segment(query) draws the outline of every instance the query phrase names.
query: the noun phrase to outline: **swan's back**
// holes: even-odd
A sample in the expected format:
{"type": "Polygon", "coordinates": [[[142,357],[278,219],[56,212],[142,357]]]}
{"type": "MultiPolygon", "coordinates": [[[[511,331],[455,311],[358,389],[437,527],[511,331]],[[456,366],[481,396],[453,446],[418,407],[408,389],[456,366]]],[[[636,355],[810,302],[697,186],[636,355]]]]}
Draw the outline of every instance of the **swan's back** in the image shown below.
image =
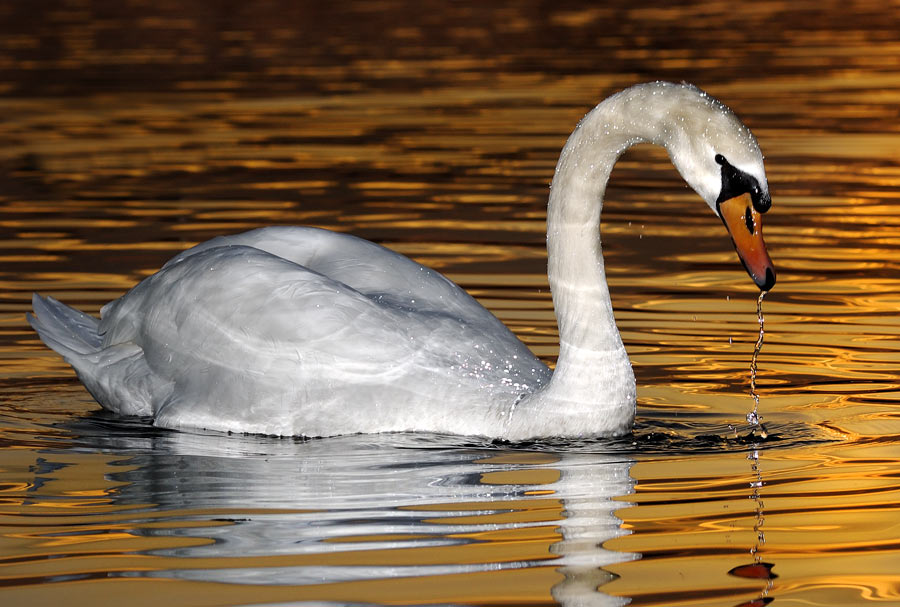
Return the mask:
{"type": "Polygon", "coordinates": [[[441,274],[387,248],[358,237],[317,228],[280,226],[263,228],[229,236],[219,236],[185,251],[168,262],[164,268],[174,265],[193,255],[216,247],[241,245],[255,248],[292,262],[352,288],[368,297],[388,304],[411,309],[437,311],[474,322],[488,322],[505,331],[505,326],[492,316],[466,292],[441,274]]]}

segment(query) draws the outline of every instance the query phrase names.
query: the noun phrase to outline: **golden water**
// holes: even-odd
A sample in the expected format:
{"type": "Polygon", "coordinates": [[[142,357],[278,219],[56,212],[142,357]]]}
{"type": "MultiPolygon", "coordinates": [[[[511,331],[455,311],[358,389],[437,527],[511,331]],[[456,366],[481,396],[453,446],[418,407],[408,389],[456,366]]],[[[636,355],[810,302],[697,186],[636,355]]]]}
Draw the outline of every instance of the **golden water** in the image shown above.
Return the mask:
{"type": "Polygon", "coordinates": [[[900,605],[900,235],[900,43],[897,4],[880,2],[652,3],[534,3],[347,2],[313,6],[302,3],[59,2],[9,4],[0,11],[0,377],[0,603],[90,605],[374,604],[639,605],[900,605]],[[657,78],[694,81],[730,105],[756,133],[765,153],[774,206],[762,219],[779,282],[766,297],[765,339],[754,384],[767,437],[748,426],[748,368],[761,328],[753,311],[758,292],[741,268],[720,221],[686,188],[660,149],[635,147],[613,173],[603,211],[603,241],[615,313],[639,383],[636,433],[621,440],[503,446],[457,437],[402,435],[297,441],[156,431],[142,422],[105,417],[59,358],[42,346],[24,322],[31,292],[38,290],[94,313],[181,249],[218,234],[275,224],[315,225],[371,238],[437,268],[468,289],[550,364],[557,354],[556,328],[545,276],[544,221],[547,188],[559,150],[578,119],[603,96],[634,82],[657,78]]]}

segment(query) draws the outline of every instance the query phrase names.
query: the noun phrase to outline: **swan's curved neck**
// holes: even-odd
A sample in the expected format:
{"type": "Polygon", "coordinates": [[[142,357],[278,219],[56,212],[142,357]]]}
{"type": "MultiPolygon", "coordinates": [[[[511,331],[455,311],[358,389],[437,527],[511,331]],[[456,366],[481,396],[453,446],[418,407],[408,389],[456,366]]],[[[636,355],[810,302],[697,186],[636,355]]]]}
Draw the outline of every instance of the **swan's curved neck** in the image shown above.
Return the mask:
{"type": "Polygon", "coordinates": [[[605,275],[599,231],[602,201],[613,165],[626,149],[642,141],[666,145],[668,133],[660,118],[668,113],[664,107],[655,107],[645,96],[637,100],[626,94],[619,94],[601,103],[584,118],[570,137],[562,152],[551,187],[547,224],[548,275],[559,328],[560,350],[557,365],[550,383],[530,400],[541,412],[560,419],[558,432],[572,435],[572,428],[581,428],[576,434],[605,434],[626,431],[633,421],[635,402],[635,384],[630,362],[617,329],[605,275]]]}

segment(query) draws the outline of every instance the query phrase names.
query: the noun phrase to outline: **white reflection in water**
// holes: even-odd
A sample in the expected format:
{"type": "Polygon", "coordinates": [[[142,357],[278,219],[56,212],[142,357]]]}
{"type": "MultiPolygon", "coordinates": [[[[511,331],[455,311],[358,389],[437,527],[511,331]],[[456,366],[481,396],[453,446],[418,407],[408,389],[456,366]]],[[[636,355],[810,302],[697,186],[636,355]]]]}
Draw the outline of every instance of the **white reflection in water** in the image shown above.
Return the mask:
{"type": "Polygon", "coordinates": [[[151,536],[207,539],[202,545],[153,550],[152,555],[181,559],[178,568],[135,574],[232,583],[296,585],[463,573],[540,566],[555,566],[565,578],[550,590],[554,599],[565,605],[621,605],[628,600],[603,594],[596,588],[615,577],[601,567],[636,558],[640,555],[605,550],[602,543],[627,533],[614,511],[629,504],[619,499],[634,492],[629,457],[581,453],[528,453],[461,447],[408,435],[356,436],[301,442],[260,438],[164,432],[150,437],[107,434],[106,447],[140,453],[121,461],[127,469],[113,479],[124,483],[117,491],[117,504],[153,504],[153,512],[175,511],[166,528],[142,528],[136,532],[151,536]],[[402,551],[478,543],[471,534],[550,526],[561,538],[550,545],[548,557],[461,563],[449,552],[432,565],[417,562],[415,552],[405,556],[402,551]],[[540,516],[503,520],[503,514],[529,509],[531,500],[551,501],[540,516]],[[280,556],[301,561],[295,565],[260,566],[258,559],[280,556]],[[376,551],[397,550],[396,562],[380,564],[376,551]],[[349,564],[329,564],[341,560],[338,553],[353,554],[349,564]],[[219,521],[220,526],[194,526],[198,521],[219,521]],[[221,559],[216,567],[209,567],[209,559],[221,559]]]}

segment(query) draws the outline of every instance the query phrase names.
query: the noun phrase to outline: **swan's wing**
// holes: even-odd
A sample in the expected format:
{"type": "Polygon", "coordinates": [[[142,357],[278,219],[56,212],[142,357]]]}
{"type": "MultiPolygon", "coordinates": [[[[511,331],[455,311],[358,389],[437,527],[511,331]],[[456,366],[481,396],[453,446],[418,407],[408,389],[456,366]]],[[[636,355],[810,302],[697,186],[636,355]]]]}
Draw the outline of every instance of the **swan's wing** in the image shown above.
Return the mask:
{"type": "MultiPolygon", "coordinates": [[[[546,370],[509,331],[496,332],[490,315],[476,322],[439,311],[410,309],[367,295],[319,273],[256,248],[232,245],[202,250],[164,268],[105,309],[100,329],[106,348],[129,342],[142,347],[149,369],[174,386],[163,401],[153,403],[158,423],[171,427],[193,426],[279,434],[329,434],[366,429],[378,432],[380,420],[371,417],[381,411],[386,429],[416,428],[419,403],[439,403],[431,415],[451,417],[454,408],[445,404],[464,394],[476,400],[484,387],[514,395],[545,379],[546,370]]],[[[491,402],[486,392],[481,401],[491,402]]]]}
{"type": "MultiPolygon", "coordinates": [[[[474,298],[440,273],[387,248],[354,236],[316,228],[279,226],[259,229],[239,234],[214,238],[182,253],[171,260],[166,266],[174,265],[195,254],[215,247],[239,245],[254,247],[295,263],[345,285],[373,299],[379,299],[392,305],[420,310],[433,310],[473,321],[484,322],[489,314],[474,298]]],[[[506,328],[498,320],[494,320],[498,330],[506,328]]]]}
{"type": "Polygon", "coordinates": [[[100,325],[104,346],[133,341],[145,346],[158,346],[158,353],[176,349],[199,354],[221,344],[209,341],[226,339],[238,342],[298,341],[313,342],[334,334],[372,307],[372,301],[347,285],[285,259],[253,247],[233,245],[204,249],[184,258],[180,263],[170,264],[135,287],[123,297],[105,306],[100,325]]]}

